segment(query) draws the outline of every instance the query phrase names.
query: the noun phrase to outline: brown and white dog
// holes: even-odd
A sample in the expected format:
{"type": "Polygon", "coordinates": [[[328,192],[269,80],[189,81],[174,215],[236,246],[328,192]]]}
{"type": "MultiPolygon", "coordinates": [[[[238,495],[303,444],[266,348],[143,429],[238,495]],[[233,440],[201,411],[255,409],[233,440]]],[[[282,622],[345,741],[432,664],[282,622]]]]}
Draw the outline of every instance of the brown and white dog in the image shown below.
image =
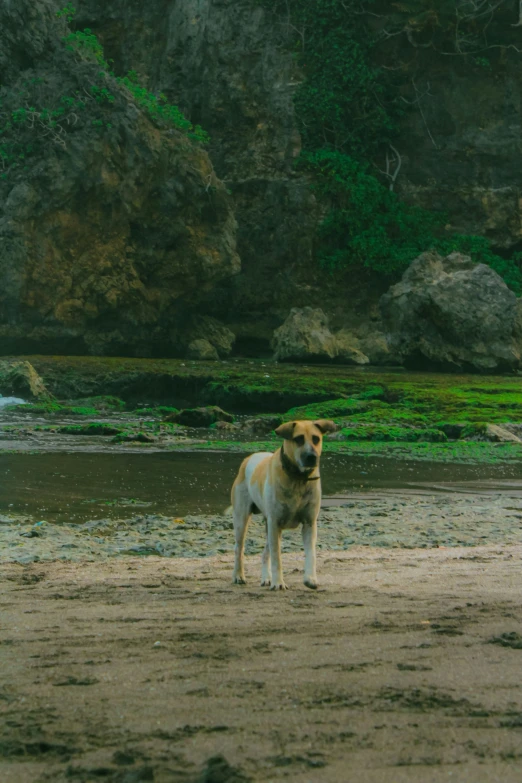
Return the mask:
{"type": "Polygon", "coordinates": [[[281,557],[281,535],[283,529],[295,528],[301,523],[305,555],[304,584],[311,589],[317,589],[316,558],[317,519],[321,501],[321,487],[319,469],[323,433],[336,431],[336,425],[331,421],[322,419],[315,421],[296,421],[282,424],[274,432],[285,440],[280,449],[273,453],[267,452],[255,453],[244,460],[232,488],[232,498],[235,538],[235,564],[233,578],[234,584],[245,584],[244,563],[244,542],[252,513],[262,513],[266,523],[267,541],[262,557],[262,586],[269,586],[273,590],[288,589],[283,579],[281,557]]]}

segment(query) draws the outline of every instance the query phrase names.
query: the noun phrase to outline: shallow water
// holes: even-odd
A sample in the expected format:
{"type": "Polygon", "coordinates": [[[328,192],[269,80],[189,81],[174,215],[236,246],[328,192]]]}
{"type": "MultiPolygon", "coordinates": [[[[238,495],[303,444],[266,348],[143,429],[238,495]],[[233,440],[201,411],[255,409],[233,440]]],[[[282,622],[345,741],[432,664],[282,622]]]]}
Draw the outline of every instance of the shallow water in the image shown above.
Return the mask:
{"type": "Polygon", "coordinates": [[[0,410],[8,406],[17,405],[23,405],[27,402],[21,398],[16,397],[12,396],[4,397],[0,395],[0,410]]]}
{"type": "MultiPolygon", "coordinates": [[[[152,453],[148,454],[62,453],[0,454],[0,513],[26,514],[53,522],[82,522],[89,519],[120,518],[138,513],[179,516],[222,512],[229,503],[229,490],[244,455],[224,453],[152,453]]],[[[513,465],[458,465],[422,462],[412,462],[325,454],[322,459],[323,493],[326,503],[338,504],[355,493],[373,493],[384,490],[421,493],[448,490],[474,493],[500,491],[517,496],[522,495],[522,463],[513,465]]]]}

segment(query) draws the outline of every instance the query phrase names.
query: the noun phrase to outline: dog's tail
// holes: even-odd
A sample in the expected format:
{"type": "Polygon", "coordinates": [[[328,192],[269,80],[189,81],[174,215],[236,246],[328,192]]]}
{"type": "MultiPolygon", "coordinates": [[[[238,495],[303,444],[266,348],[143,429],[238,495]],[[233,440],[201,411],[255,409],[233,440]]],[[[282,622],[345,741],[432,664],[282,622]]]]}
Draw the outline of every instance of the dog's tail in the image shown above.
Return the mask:
{"type": "Polygon", "coordinates": [[[231,505],[230,505],[223,511],[223,515],[227,516],[233,513],[233,506],[231,505]]]}

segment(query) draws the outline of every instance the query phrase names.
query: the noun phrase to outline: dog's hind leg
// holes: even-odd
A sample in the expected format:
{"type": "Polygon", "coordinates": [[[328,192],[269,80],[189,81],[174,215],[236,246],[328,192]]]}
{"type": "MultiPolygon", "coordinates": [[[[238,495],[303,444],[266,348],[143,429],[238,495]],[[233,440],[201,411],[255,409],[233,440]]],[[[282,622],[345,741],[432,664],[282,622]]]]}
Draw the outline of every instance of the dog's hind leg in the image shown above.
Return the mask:
{"type": "Polygon", "coordinates": [[[271,580],[271,569],[270,550],[268,538],[268,530],[267,521],[265,518],[265,528],[267,539],[265,547],[262,556],[262,569],[261,586],[270,586],[271,580]]]}
{"type": "Polygon", "coordinates": [[[235,488],[233,500],[233,520],[235,536],[235,562],[232,582],[235,584],[246,584],[244,569],[244,544],[247,531],[251,516],[251,501],[245,485],[240,485],[235,488]]]}

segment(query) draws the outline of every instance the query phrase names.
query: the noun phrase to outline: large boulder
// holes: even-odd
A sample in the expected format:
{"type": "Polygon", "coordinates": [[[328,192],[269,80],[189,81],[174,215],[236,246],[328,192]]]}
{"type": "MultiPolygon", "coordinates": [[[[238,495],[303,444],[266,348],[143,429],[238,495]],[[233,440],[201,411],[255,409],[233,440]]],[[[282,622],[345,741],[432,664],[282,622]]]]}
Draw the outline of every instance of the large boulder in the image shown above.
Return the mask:
{"type": "Polygon", "coordinates": [[[494,270],[484,264],[476,264],[468,257],[455,252],[444,258],[434,252],[426,252],[414,260],[399,283],[395,285],[381,298],[380,307],[391,351],[405,364],[414,367],[431,367],[469,369],[484,371],[508,370],[520,366],[522,341],[519,335],[520,325],[519,304],[516,297],[494,270]]]}
{"type": "Polygon", "coordinates": [[[279,361],[290,361],[327,362],[336,360],[341,363],[356,364],[366,364],[370,360],[360,351],[358,339],[350,333],[344,330],[335,335],[329,329],[327,315],[319,308],[303,307],[305,308],[293,308],[285,321],[274,333],[272,340],[272,347],[274,351],[274,360],[279,361]]]}
{"type": "Polygon", "coordinates": [[[239,272],[240,262],[235,247],[236,223],[228,192],[216,175],[206,150],[162,114],[147,109],[148,104],[127,85],[113,77],[90,46],[66,43],[71,33],[52,0],[21,0],[0,4],[0,102],[3,115],[0,176],[0,340],[3,352],[66,352],[149,355],[182,355],[187,347],[169,339],[171,334],[185,325],[187,315],[216,283],[239,272]]]}

